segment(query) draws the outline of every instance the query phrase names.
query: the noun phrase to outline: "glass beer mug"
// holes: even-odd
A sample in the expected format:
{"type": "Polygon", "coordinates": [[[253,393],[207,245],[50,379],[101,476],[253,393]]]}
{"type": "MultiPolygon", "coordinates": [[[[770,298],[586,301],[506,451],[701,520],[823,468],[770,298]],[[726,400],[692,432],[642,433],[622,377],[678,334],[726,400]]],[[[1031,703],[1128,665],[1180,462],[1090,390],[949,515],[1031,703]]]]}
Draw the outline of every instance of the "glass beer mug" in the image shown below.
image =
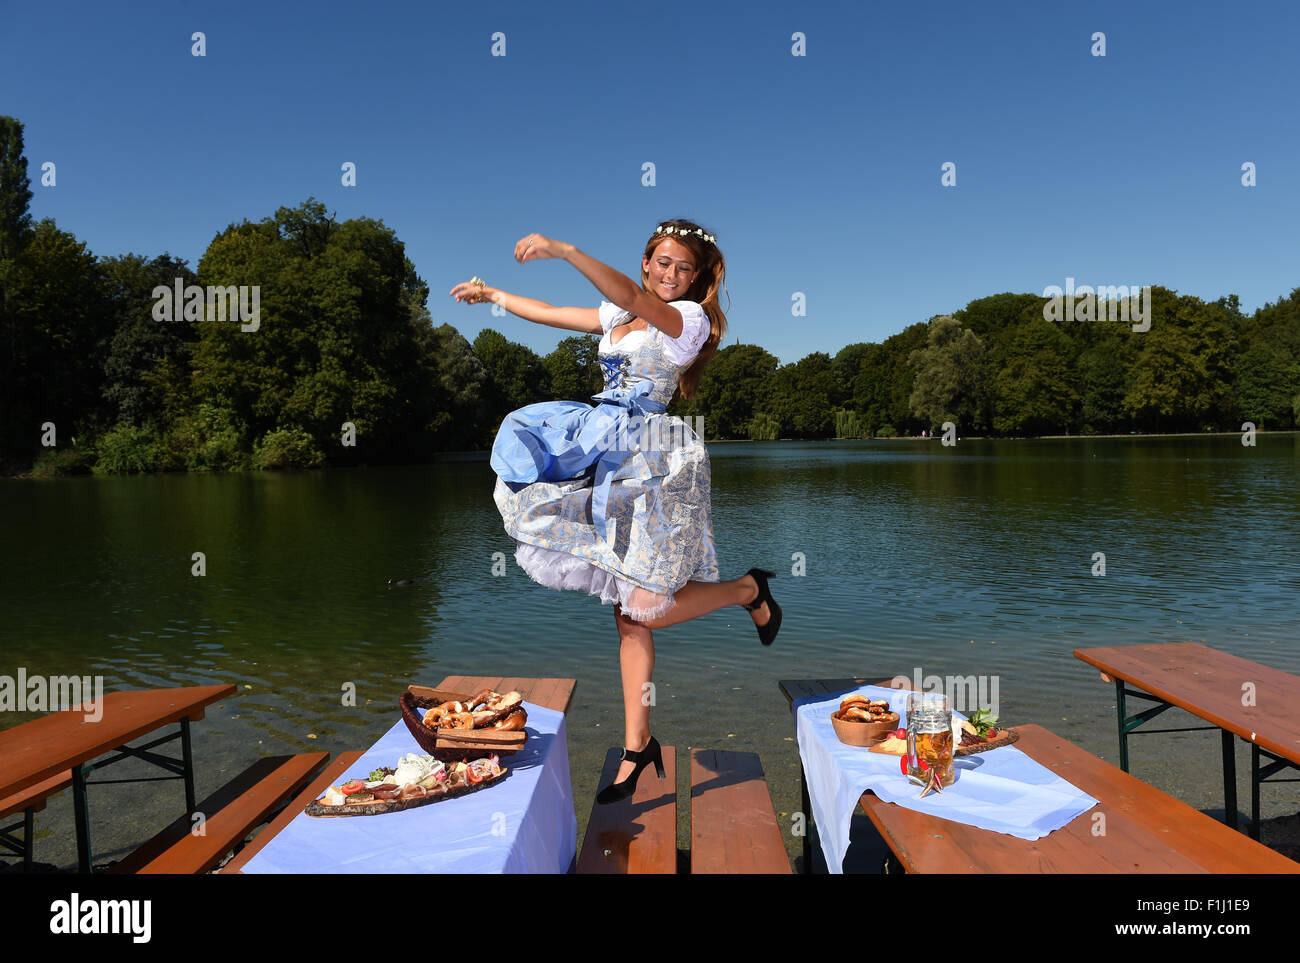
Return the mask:
{"type": "Polygon", "coordinates": [[[951,786],[955,780],[953,761],[953,737],[951,708],[946,695],[940,693],[914,692],[908,695],[906,710],[907,723],[906,754],[908,778],[921,785],[928,783],[931,769],[937,770],[941,787],[951,786]]]}

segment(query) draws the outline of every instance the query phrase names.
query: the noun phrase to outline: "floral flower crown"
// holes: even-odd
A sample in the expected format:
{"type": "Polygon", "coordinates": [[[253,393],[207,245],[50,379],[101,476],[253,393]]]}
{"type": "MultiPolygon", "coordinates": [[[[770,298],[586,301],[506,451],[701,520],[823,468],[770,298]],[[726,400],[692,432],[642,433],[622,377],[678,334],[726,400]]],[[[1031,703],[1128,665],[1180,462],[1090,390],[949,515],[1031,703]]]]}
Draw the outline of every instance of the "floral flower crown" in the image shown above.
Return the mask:
{"type": "Polygon", "coordinates": [[[654,232],[656,236],[661,233],[666,234],[679,234],[684,235],[691,234],[695,234],[707,241],[716,244],[716,240],[715,236],[707,234],[701,229],[688,229],[680,227],[659,225],[654,232]]]}

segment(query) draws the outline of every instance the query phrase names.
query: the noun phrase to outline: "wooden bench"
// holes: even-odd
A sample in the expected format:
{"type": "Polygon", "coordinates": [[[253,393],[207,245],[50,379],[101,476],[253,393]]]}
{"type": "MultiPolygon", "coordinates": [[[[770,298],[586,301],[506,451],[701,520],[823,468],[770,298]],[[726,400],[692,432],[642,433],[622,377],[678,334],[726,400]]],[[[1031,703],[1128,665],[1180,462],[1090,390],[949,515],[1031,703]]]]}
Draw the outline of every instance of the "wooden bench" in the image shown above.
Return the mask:
{"type": "Polygon", "coordinates": [[[791,874],[791,869],[758,754],[695,748],[691,753],[691,840],[690,861],[692,874],[744,873],[749,874],[791,874]]]}
{"type": "MultiPolygon", "coordinates": [[[[1234,734],[1251,746],[1251,837],[1259,838],[1259,785],[1286,768],[1300,770],[1300,677],[1198,643],[1167,643],[1078,649],[1075,657],[1099,669],[1103,680],[1115,684],[1121,770],[1128,772],[1128,737],[1143,724],[1173,706],[1212,723],[1209,727],[1148,729],[1138,734],[1216,729],[1221,731],[1226,824],[1237,828],[1237,812],[1234,734]],[[1156,703],[1129,717],[1126,697],[1145,699],[1156,703]]],[[[1271,779],[1275,782],[1298,781],[1293,779],[1271,779]]]]}
{"type": "MultiPolygon", "coordinates": [[[[666,777],[659,779],[652,766],[641,774],[634,794],[625,800],[610,804],[593,806],[577,865],[580,874],[674,874],[678,870],[675,748],[663,745],[662,753],[666,777]]],[[[621,760],[621,750],[612,747],[608,752],[602,771],[600,786],[613,782],[621,760]]]]}
{"type": "Polygon", "coordinates": [[[34,826],[34,815],[45,808],[47,798],[69,787],[73,779],[71,770],[67,770],[0,800],[0,820],[19,812],[23,812],[23,821],[7,827],[0,827],[0,846],[22,856],[24,871],[30,871],[33,860],[34,826]],[[24,832],[21,840],[13,834],[20,829],[24,832]]]}
{"type": "Polygon", "coordinates": [[[861,798],[861,805],[907,873],[1160,874],[1300,874],[1300,864],[1232,830],[1221,823],[1090,754],[1040,726],[1029,724],[1015,727],[1022,735],[1014,747],[1098,800],[1099,806],[1035,842],[981,829],[884,802],[868,791],[861,798]]]}
{"type": "Polygon", "coordinates": [[[326,751],[262,759],[114,866],[112,873],[139,873],[196,874],[210,871],[255,828],[265,822],[326,764],[329,755],[326,751]],[[203,813],[203,832],[196,836],[192,830],[198,825],[192,816],[203,813]]]}
{"type": "Polygon", "coordinates": [[[336,784],[351,766],[364,754],[362,750],[350,750],[341,753],[290,803],[283,810],[275,819],[218,871],[222,874],[241,873],[244,865],[254,856],[309,804],[319,798],[329,786],[336,784]]]}

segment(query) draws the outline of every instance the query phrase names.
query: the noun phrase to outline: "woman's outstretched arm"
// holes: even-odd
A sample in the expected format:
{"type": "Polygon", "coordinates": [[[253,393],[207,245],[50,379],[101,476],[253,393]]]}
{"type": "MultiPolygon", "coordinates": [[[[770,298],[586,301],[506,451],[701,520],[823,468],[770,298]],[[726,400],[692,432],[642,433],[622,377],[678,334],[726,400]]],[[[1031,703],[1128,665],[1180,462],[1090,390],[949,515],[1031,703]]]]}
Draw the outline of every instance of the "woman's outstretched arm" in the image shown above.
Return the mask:
{"type": "Polygon", "coordinates": [[[604,297],[618,306],[645,320],[670,337],[679,337],[684,329],[684,321],[680,312],[659,298],[642,290],[638,284],[626,275],[582,252],[572,244],[533,234],[520,240],[516,245],[515,256],[520,263],[535,259],[562,258],[568,261],[588,278],[604,297]]]}
{"type": "Polygon", "coordinates": [[[558,307],[542,301],[513,294],[488,286],[480,288],[468,282],[463,282],[452,289],[450,293],[453,298],[473,303],[490,302],[501,304],[504,309],[526,320],[555,327],[587,333],[602,334],[598,308],[558,307]]]}
{"type": "Polygon", "coordinates": [[[559,255],[584,274],[608,300],[648,322],[670,337],[680,337],[684,328],[684,321],[680,312],[665,301],[644,291],[638,284],[626,275],[582,252],[573,245],[566,242],[551,242],[559,248],[559,255]]]}

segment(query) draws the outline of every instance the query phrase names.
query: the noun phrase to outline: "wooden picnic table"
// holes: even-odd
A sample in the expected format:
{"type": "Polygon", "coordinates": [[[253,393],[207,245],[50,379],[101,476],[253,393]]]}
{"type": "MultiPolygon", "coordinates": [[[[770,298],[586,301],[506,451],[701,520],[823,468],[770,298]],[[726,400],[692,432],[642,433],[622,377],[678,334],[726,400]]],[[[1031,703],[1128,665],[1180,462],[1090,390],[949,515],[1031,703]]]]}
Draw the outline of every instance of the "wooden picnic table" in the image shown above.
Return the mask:
{"type": "MultiPolygon", "coordinates": [[[[1084,751],[1039,725],[1020,725],[1016,748],[1099,801],[1093,811],[1038,840],[1030,841],[884,803],[870,791],[863,794],[859,804],[908,873],[1300,873],[1300,864],[1240,835],[1215,820],[1084,751]],[[1104,814],[1104,833],[1095,833],[1094,813],[1104,814]]],[[[785,680],[779,686],[791,704],[810,696],[828,697],[869,685],[889,685],[885,682],[861,679],[785,680]]],[[[805,813],[812,813],[801,768],[805,813]]],[[[804,865],[809,866],[810,848],[805,834],[804,865]]]]}
{"type": "Polygon", "coordinates": [[[1226,821],[1229,827],[1238,827],[1234,735],[1251,745],[1252,837],[1259,839],[1259,785],[1281,770],[1300,766],[1300,677],[1199,643],[1165,643],[1076,649],[1075,657],[1099,669],[1103,680],[1115,684],[1121,770],[1129,771],[1128,736],[1145,723],[1171,707],[1178,707],[1212,724],[1207,726],[1144,730],[1141,734],[1219,729],[1221,736],[1226,821]],[[1129,717],[1126,700],[1129,696],[1152,701],[1156,704],[1129,717]]]}
{"type": "MultiPolygon", "coordinates": [[[[28,788],[71,770],[79,871],[90,872],[89,818],[86,797],[87,775],[126,758],[137,758],[175,774],[166,778],[184,779],[187,809],[193,809],[196,803],[189,722],[203,719],[206,707],[237,692],[234,684],[150,690],[119,691],[103,694],[98,720],[90,721],[81,709],[58,711],[0,732],[0,803],[28,788]],[[127,744],[173,723],[179,723],[180,731],[157,739],[134,748],[127,744]],[[180,760],[151,751],[159,745],[180,739],[182,755],[180,760]],[[117,753],[106,760],[91,762],[112,751],[117,753]]],[[[142,780],[110,780],[123,783],[142,780]]]]}
{"type": "MultiPolygon", "coordinates": [[[[499,692],[519,691],[526,701],[567,715],[576,683],[575,679],[457,676],[447,676],[432,688],[472,695],[486,688],[499,692]]],[[[363,750],[344,751],[272,821],[220,870],[221,874],[242,873],[243,867],[280,833],[363,755],[363,750]]]]}

